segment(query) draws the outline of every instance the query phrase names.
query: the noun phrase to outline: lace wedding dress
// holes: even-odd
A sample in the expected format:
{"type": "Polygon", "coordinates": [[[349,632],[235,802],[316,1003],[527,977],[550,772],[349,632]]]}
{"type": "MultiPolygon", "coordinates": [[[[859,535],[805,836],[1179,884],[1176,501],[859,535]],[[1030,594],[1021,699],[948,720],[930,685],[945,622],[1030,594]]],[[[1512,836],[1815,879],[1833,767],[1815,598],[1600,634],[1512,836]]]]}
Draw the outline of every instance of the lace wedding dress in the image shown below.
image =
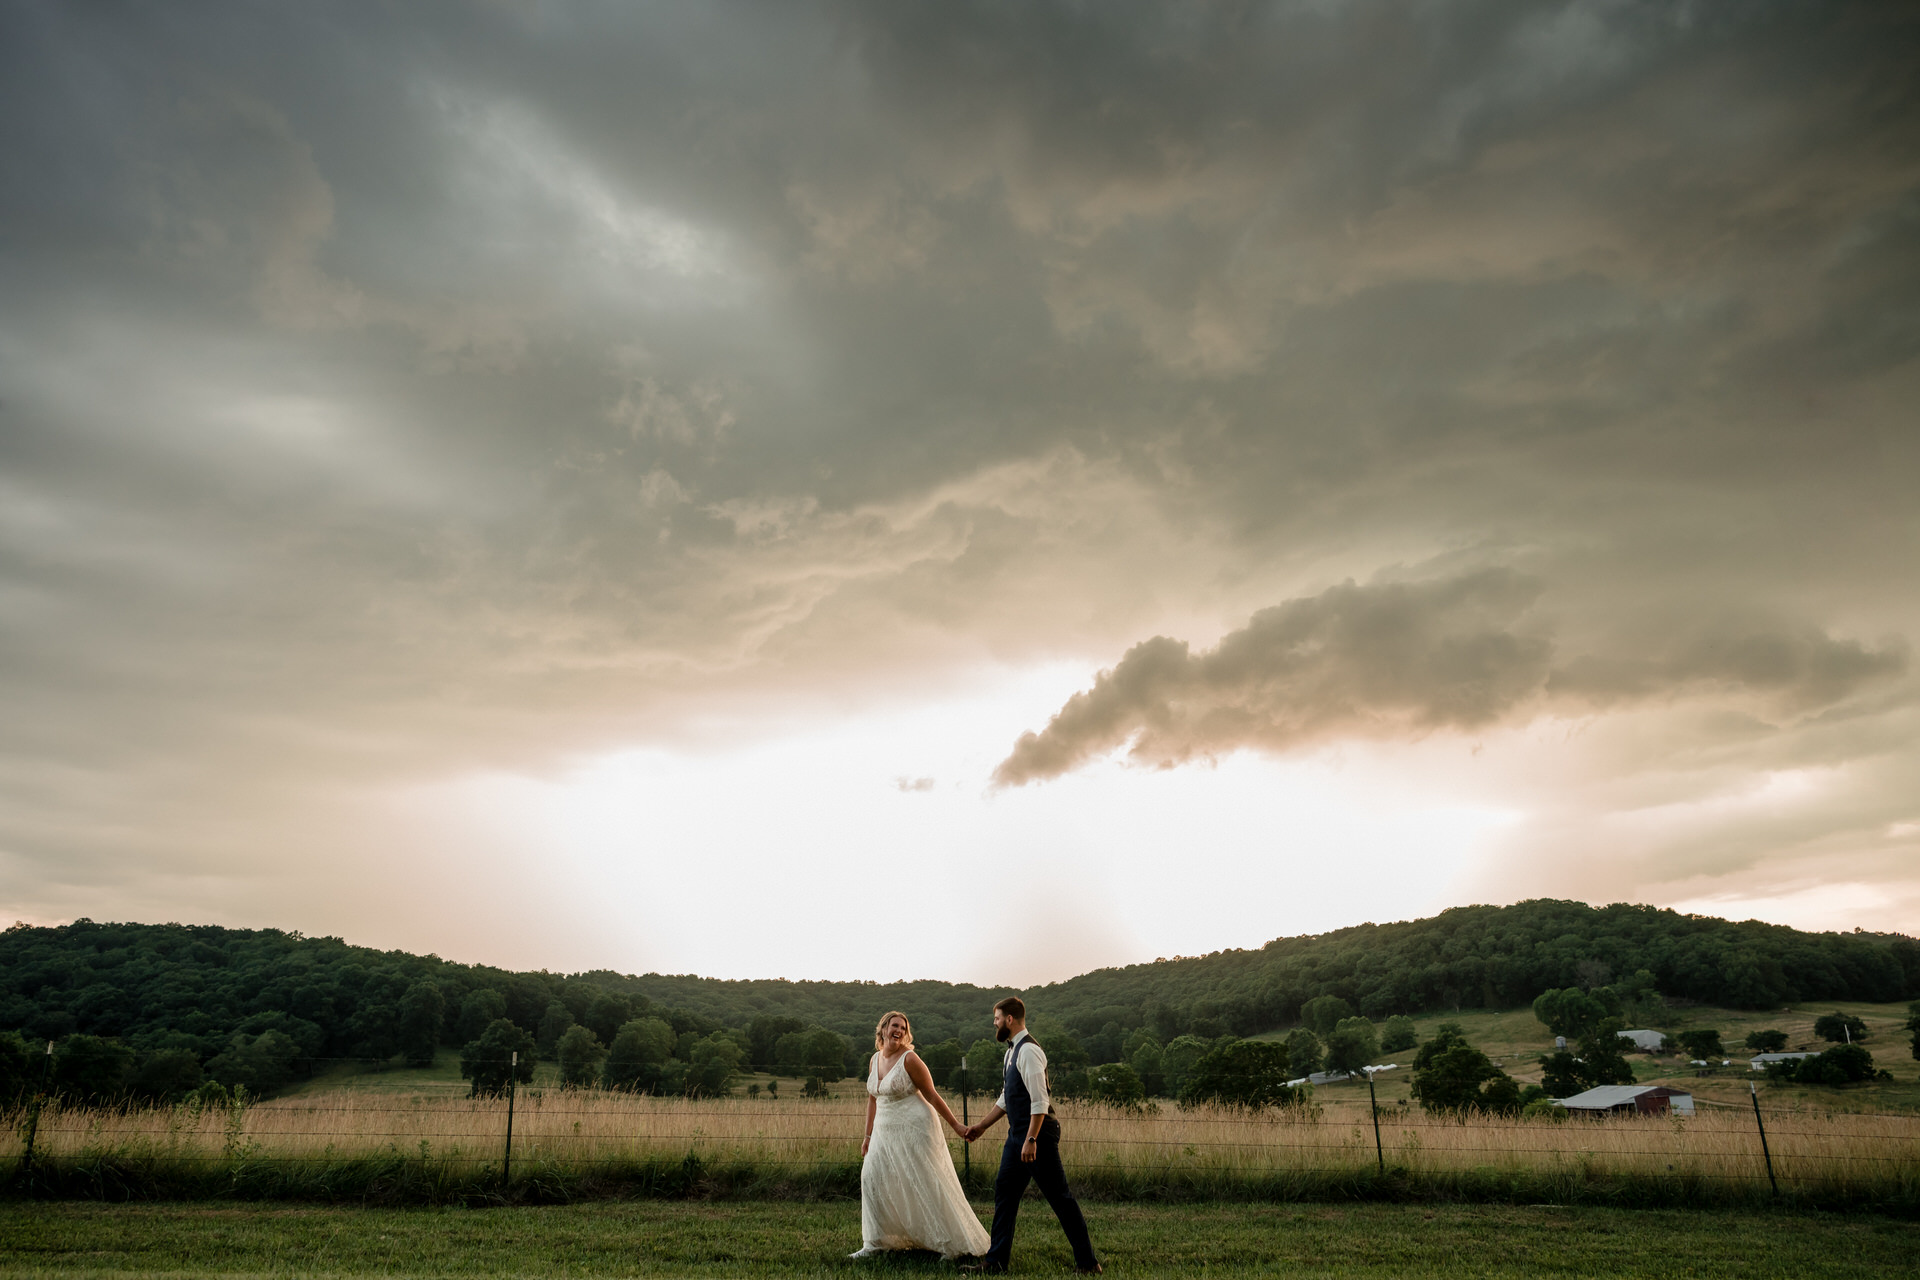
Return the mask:
{"type": "Polygon", "coordinates": [[[875,1122],[861,1174],[861,1212],[863,1247],[854,1257],[867,1256],[887,1250],[920,1249],[936,1251],[948,1258],[985,1254],[991,1241],[962,1191],[938,1115],[917,1091],[905,1068],[905,1052],[882,1071],[883,1058],[876,1053],[866,1088],[876,1101],[875,1122]]]}

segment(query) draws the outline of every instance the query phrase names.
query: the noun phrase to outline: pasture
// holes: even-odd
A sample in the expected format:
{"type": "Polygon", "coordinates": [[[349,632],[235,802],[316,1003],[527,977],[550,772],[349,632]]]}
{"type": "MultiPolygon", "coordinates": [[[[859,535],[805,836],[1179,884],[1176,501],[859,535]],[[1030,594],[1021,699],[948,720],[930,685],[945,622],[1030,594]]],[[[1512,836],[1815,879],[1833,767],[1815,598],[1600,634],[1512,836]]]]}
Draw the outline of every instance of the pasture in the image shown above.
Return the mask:
{"type": "MultiPolygon", "coordinates": [[[[509,1160],[508,1107],[503,1100],[341,1089],[232,1108],[45,1109],[13,1117],[0,1157],[18,1163],[31,1129],[36,1194],[148,1200],[208,1194],[397,1203],[581,1199],[636,1195],[673,1198],[846,1196],[856,1192],[862,1114],[852,1099],[667,1098],[596,1091],[530,1090],[515,1099],[509,1160]]],[[[1229,1109],[1062,1104],[1063,1157],[1080,1187],[1105,1199],[1405,1199],[1684,1205],[1762,1204],[1780,1197],[1788,1202],[1911,1212],[1920,1202],[1920,1115],[1860,1113],[1767,1097],[1765,1153],[1751,1106],[1704,1107],[1694,1116],[1580,1118],[1446,1117],[1384,1105],[1377,1128],[1363,1109],[1309,1107],[1251,1113],[1229,1109]]],[[[994,1134],[973,1150],[971,1186],[984,1188],[997,1155],[994,1134]]],[[[969,1164],[963,1145],[951,1139],[956,1165],[969,1164]]]]}

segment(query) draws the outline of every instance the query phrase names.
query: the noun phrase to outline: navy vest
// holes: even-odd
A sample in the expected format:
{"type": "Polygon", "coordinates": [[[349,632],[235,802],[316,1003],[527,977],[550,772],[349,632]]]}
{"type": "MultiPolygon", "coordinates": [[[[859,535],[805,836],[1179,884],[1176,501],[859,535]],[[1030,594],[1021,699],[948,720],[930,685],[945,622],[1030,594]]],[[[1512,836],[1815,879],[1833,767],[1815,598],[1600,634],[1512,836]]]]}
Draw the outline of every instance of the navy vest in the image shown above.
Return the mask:
{"type": "Polygon", "coordinates": [[[1009,1123],[1008,1142],[1024,1143],[1032,1112],[1032,1098],[1018,1068],[1018,1059],[1021,1049],[1032,1042],[1031,1037],[1023,1037],[1008,1054],[1004,1066],[1003,1089],[1006,1104],[1004,1109],[1009,1123]]]}

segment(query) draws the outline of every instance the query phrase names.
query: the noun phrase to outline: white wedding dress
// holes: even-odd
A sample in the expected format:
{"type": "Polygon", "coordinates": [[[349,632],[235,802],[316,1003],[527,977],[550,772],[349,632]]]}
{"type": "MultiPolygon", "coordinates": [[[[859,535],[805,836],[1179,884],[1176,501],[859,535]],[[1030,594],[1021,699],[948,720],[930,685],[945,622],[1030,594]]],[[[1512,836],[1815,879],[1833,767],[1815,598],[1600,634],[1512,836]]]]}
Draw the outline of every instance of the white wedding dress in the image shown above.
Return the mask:
{"type": "Polygon", "coordinates": [[[991,1241],[961,1189],[939,1116],[919,1093],[905,1070],[904,1052],[881,1074],[883,1058],[876,1053],[866,1087],[877,1103],[874,1124],[861,1175],[861,1215],[863,1246],[855,1258],[890,1250],[921,1249],[935,1251],[947,1258],[985,1254],[991,1241]]]}

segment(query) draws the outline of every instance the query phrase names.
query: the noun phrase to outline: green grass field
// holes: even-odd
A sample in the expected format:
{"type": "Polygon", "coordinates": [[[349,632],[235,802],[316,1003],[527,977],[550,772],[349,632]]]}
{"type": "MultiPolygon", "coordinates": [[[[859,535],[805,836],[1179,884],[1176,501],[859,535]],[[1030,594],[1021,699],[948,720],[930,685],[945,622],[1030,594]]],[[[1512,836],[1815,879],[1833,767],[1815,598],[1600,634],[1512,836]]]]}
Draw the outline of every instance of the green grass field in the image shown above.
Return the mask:
{"type": "MultiPolygon", "coordinates": [[[[537,1208],[410,1210],[229,1205],[0,1204],[0,1277],[265,1276],[751,1276],[952,1274],[932,1257],[856,1264],[843,1256],[859,1244],[858,1205],[840,1203],[615,1203],[537,1208]]],[[[1920,1244],[1920,1225],[1867,1216],[1506,1207],[1202,1204],[1181,1207],[1090,1204],[1089,1217],[1109,1274],[1126,1275],[1455,1276],[1863,1277],[1911,1274],[1920,1244]]],[[[1013,1270],[1032,1275],[1069,1273],[1072,1262],[1050,1213],[1037,1201],[1026,1205],[1013,1270]]]]}

